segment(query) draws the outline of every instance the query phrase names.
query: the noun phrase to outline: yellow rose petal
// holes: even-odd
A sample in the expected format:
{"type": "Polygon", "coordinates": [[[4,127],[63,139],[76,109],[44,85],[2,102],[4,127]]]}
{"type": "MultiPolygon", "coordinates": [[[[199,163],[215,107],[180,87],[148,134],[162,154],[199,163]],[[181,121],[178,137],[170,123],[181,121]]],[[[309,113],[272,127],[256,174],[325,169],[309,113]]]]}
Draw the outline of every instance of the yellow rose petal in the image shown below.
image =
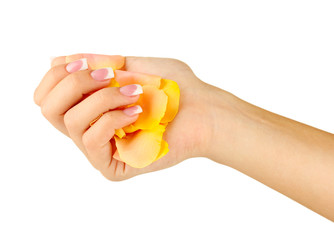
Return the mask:
{"type": "Polygon", "coordinates": [[[143,92],[136,103],[142,107],[143,111],[139,116],[135,123],[133,123],[133,126],[139,129],[152,129],[158,125],[165,114],[168,98],[164,91],[157,88],[157,87],[149,85],[145,85],[143,88],[143,92]]]}
{"type": "Polygon", "coordinates": [[[123,128],[124,132],[127,133],[132,133],[138,130],[138,128],[132,124],[129,125],[123,128]]]}
{"type": "Polygon", "coordinates": [[[108,86],[106,87],[120,87],[119,83],[113,78],[112,78],[108,86]]]}
{"type": "Polygon", "coordinates": [[[155,161],[159,160],[161,158],[167,154],[169,150],[168,145],[168,143],[164,140],[162,140],[161,145],[160,151],[158,155],[157,156],[155,161]]]}
{"type": "Polygon", "coordinates": [[[120,158],[118,151],[119,150],[116,150],[113,156],[113,158],[119,161],[121,161],[120,158]]]}
{"type": "Polygon", "coordinates": [[[159,125],[154,128],[150,130],[141,130],[134,133],[128,135],[122,139],[115,136],[115,141],[119,159],[132,167],[138,168],[142,168],[147,166],[156,160],[159,154],[161,149],[162,139],[163,134],[165,130],[165,126],[159,125]]]}
{"type": "Polygon", "coordinates": [[[176,82],[171,80],[166,79],[162,79],[160,89],[162,89],[168,97],[166,112],[164,116],[161,121],[161,123],[165,123],[170,122],[173,120],[177,113],[179,108],[180,91],[178,86],[176,82]]]}
{"type": "Polygon", "coordinates": [[[115,135],[119,137],[119,138],[123,138],[126,134],[124,130],[121,128],[120,129],[116,129],[115,131],[115,135]]]}

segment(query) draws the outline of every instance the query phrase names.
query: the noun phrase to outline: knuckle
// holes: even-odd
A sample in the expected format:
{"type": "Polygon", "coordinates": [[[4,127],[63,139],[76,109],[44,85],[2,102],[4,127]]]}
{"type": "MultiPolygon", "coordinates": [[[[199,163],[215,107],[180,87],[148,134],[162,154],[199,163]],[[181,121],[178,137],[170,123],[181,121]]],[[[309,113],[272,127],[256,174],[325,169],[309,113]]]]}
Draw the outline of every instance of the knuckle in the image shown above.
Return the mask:
{"type": "Polygon", "coordinates": [[[54,78],[56,78],[58,75],[58,68],[59,67],[55,66],[51,68],[50,68],[48,72],[48,76],[49,75],[54,78]]]}
{"type": "Polygon", "coordinates": [[[177,68],[181,70],[190,70],[190,67],[184,62],[178,59],[170,58],[172,59],[168,59],[170,60],[172,65],[173,65],[177,68]]]}
{"type": "MultiPolygon", "coordinates": [[[[47,76],[47,82],[50,82],[50,79],[57,79],[59,76],[59,66],[55,66],[55,67],[50,68],[47,73],[44,77],[43,79],[44,81],[47,76]]],[[[41,106],[43,98],[43,96],[41,96],[40,88],[39,87],[41,86],[38,86],[35,91],[34,94],[34,101],[37,105],[41,106]]]]}
{"type": "Polygon", "coordinates": [[[171,58],[170,61],[176,64],[184,65],[187,66],[187,64],[180,60],[179,59],[171,58]]]}
{"type": "Polygon", "coordinates": [[[74,120],[73,115],[70,110],[66,112],[64,116],[64,121],[65,127],[69,130],[73,128],[73,126],[77,125],[75,123],[75,118],[74,120]]]}
{"type": "Polygon", "coordinates": [[[123,120],[120,114],[116,111],[110,111],[112,112],[108,112],[103,115],[106,126],[108,126],[108,128],[106,128],[106,130],[105,134],[109,136],[114,135],[115,133],[115,129],[117,129],[119,124],[123,122],[123,120]]]}
{"type": "Polygon", "coordinates": [[[114,112],[108,112],[104,114],[105,121],[109,123],[110,124],[112,124],[114,121],[114,117],[115,119],[114,114],[115,116],[114,112]]]}
{"type": "Polygon", "coordinates": [[[82,142],[84,146],[88,151],[96,148],[96,146],[95,142],[93,138],[87,134],[84,134],[82,137],[82,142]]]}
{"type": "Polygon", "coordinates": [[[38,93],[38,92],[37,88],[34,93],[33,99],[35,104],[39,106],[40,106],[40,101],[41,103],[40,97],[38,93]]]}
{"type": "Polygon", "coordinates": [[[68,80],[69,87],[72,89],[78,89],[80,86],[80,77],[78,73],[76,72],[74,73],[73,73],[69,75],[68,76],[69,79],[68,80]]]}
{"type": "Polygon", "coordinates": [[[52,112],[50,108],[47,104],[42,104],[41,107],[41,112],[43,116],[47,119],[50,119],[52,115],[52,112]]]}
{"type": "Polygon", "coordinates": [[[112,95],[111,90],[113,89],[109,88],[106,88],[102,89],[96,92],[94,95],[96,102],[103,104],[104,104],[108,102],[112,102],[113,100],[112,101],[113,97],[113,93],[112,95]]]}
{"type": "Polygon", "coordinates": [[[105,121],[105,126],[110,126],[105,128],[105,132],[104,132],[106,136],[111,136],[115,134],[115,130],[114,126],[116,121],[118,121],[115,118],[115,112],[108,112],[103,115],[104,120],[103,118],[104,123],[105,121]]]}
{"type": "Polygon", "coordinates": [[[102,89],[98,91],[94,94],[93,95],[94,99],[95,98],[94,100],[98,103],[102,103],[106,101],[107,97],[104,89],[102,89]]]}
{"type": "Polygon", "coordinates": [[[170,58],[170,62],[171,61],[175,63],[179,63],[182,64],[184,63],[180,60],[175,58],[170,58]]]}

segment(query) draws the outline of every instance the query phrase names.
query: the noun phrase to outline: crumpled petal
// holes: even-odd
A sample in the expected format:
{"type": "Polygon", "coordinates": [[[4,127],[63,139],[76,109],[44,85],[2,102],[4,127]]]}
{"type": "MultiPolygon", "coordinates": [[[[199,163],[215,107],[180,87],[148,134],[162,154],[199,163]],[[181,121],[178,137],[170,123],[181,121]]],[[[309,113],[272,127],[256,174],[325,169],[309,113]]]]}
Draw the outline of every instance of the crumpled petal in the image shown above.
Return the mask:
{"type": "Polygon", "coordinates": [[[152,75],[141,73],[131,72],[119,70],[116,70],[115,73],[115,80],[119,83],[120,87],[127,85],[134,84],[138,84],[143,86],[146,85],[152,85],[157,87],[158,89],[160,86],[160,82],[161,78],[160,76],[152,75]]]}
{"type": "Polygon", "coordinates": [[[153,75],[141,73],[128,72],[120,70],[124,65],[126,59],[121,56],[112,56],[92,54],[74,54],[66,57],[66,62],[71,62],[83,58],[87,58],[89,67],[93,70],[106,67],[114,68],[115,78],[111,79],[110,83],[107,87],[120,87],[131,84],[140,84],[143,88],[143,94],[141,94],[138,101],[134,105],[141,105],[143,112],[139,116],[136,122],[120,129],[116,129],[114,137],[117,150],[115,152],[113,157],[118,160],[122,161],[131,166],[137,168],[142,168],[147,166],[166,155],[169,151],[167,142],[163,138],[163,134],[169,122],[173,120],[177,113],[179,108],[180,91],[176,82],[153,75]]]}
{"type": "Polygon", "coordinates": [[[143,94],[139,98],[136,104],[140,105],[142,107],[143,111],[139,116],[135,123],[131,124],[135,127],[139,129],[152,129],[158,125],[165,114],[167,105],[168,98],[164,91],[157,88],[157,87],[149,85],[143,85],[143,94]]]}
{"type": "Polygon", "coordinates": [[[155,160],[156,161],[158,160],[167,154],[169,150],[168,145],[168,143],[164,140],[162,140],[161,145],[160,151],[158,155],[155,160]]]}
{"type": "Polygon", "coordinates": [[[121,160],[117,149],[114,153],[113,158],[119,161],[121,161],[121,160]]]}
{"type": "Polygon", "coordinates": [[[110,81],[109,85],[106,87],[120,87],[119,83],[117,82],[116,81],[113,77],[110,81]]]}
{"type": "Polygon", "coordinates": [[[126,133],[130,133],[134,132],[138,130],[138,127],[137,127],[132,124],[129,125],[123,128],[124,132],[126,133]]]}
{"type": "Polygon", "coordinates": [[[119,138],[123,138],[126,134],[122,128],[118,129],[115,130],[115,135],[119,137],[119,138]]]}
{"type": "Polygon", "coordinates": [[[162,137],[165,130],[165,126],[159,125],[154,128],[147,130],[141,130],[135,133],[129,134],[121,139],[115,136],[115,141],[117,149],[118,156],[114,156],[120,159],[119,160],[124,162],[129,165],[136,168],[141,168],[145,167],[149,165],[153,162],[157,160],[158,155],[164,155],[168,150],[168,144],[166,149],[166,144],[161,142],[163,141],[162,137]]]}
{"type": "MultiPolygon", "coordinates": [[[[125,133],[131,133],[136,131],[140,129],[149,129],[153,128],[158,125],[165,114],[166,109],[167,105],[168,99],[167,95],[161,90],[160,90],[154,86],[148,85],[143,85],[143,93],[135,104],[141,106],[143,110],[136,122],[127,126],[122,129],[125,133]]],[[[118,133],[117,131],[117,136],[122,138],[118,133]]],[[[119,132],[122,134],[124,132],[119,132]]]]}
{"type": "Polygon", "coordinates": [[[178,111],[179,107],[180,91],[178,86],[176,82],[168,79],[162,79],[160,89],[162,89],[164,92],[168,97],[168,101],[165,115],[164,116],[161,121],[161,123],[167,123],[172,121],[176,115],[178,111]]]}
{"type": "Polygon", "coordinates": [[[120,69],[124,66],[125,60],[126,59],[122,56],[116,55],[110,55],[90,54],[76,54],[72,55],[66,56],[66,63],[74,61],[83,58],[87,58],[88,65],[91,69],[95,70],[96,69],[110,67],[114,69],[114,70],[119,69],[120,69]]]}

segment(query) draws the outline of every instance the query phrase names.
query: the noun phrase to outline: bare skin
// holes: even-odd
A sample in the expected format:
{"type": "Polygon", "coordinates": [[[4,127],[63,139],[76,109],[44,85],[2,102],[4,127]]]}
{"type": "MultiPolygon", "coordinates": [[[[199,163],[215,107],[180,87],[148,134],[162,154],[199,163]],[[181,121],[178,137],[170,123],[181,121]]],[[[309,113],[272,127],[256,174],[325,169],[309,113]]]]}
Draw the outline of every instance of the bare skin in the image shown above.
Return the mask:
{"type": "Polygon", "coordinates": [[[65,57],[59,57],[53,60],[51,68],[35,91],[34,100],[41,107],[43,115],[58,129],[72,139],[92,164],[96,168],[107,178],[114,181],[127,179],[137,175],[170,167],[188,158],[202,156],[231,167],[257,180],[291,198],[334,222],[334,135],[269,112],[246,102],[225,91],[205,83],[198,79],[187,65],[175,59],[126,57],[124,70],[154,74],[176,81],[179,85],[181,92],[179,112],[173,122],[168,125],[164,138],[169,144],[170,151],[165,157],[142,169],[133,168],[111,157],[115,147],[111,140],[115,130],[136,121],[138,115],[128,116],[116,108],[136,102],[139,96],[128,97],[121,95],[118,88],[105,88],[110,81],[96,82],[90,75],[90,69],[72,73],[66,71],[65,57]],[[93,125],[89,128],[89,123],[101,113],[107,113],[93,125]],[[87,93],[94,93],[87,97],[87,93]]]}

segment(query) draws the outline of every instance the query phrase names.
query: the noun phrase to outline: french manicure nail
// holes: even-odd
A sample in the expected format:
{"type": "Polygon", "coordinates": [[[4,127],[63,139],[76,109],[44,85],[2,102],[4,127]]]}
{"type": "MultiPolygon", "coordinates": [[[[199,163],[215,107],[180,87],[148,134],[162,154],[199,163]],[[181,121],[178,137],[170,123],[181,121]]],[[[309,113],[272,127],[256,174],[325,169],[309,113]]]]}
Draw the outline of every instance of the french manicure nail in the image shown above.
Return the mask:
{"type": "Polygon", "coordinates": [[[135,105],[137,106],[134,106],[127,108],[123,110],[124,113],[129,116],[133,116],[142,112],[143,111],[141,107],[139,105],[135,105]]]}
{"type": "Polygon", "coordinates": [[[142,89],[141,85],[137,84],[130,84],[132,85],[127,85],[122,87],[119,89],[122,94],[126,96],[133,96],[138,95],[143,93],[143,89],[142,89]]]}
{"type": "Polygon", "coordinates": [[[84,70],[88,69],[88,65],[87,60],[86,58],[84,58],[71,62],[70,63],[66,65],[66,70],[70,73],[76,72],[77,71],[84,70]]]}
{"type": "Polygon", "coordinates": [[[112,68],[100,68],[102,69],[98,69],[91,72],[91,74],[92,78],[98,81],[103,81],[109,79],[114,78],[114,73],[112,68]]]}

